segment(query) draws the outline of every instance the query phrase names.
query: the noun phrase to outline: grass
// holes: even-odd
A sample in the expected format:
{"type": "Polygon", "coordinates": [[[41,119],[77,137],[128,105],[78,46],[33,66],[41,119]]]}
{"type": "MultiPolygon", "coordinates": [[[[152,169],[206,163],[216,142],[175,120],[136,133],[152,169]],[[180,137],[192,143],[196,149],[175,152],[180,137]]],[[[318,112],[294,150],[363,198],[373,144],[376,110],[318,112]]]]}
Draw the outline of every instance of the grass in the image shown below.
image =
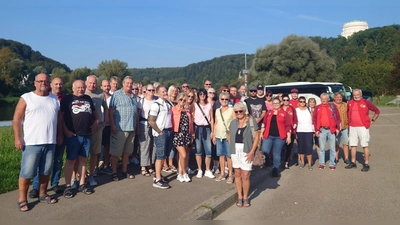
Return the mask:
{"type": "Polygon", "coordinates": [[[396,106],[396,104],[386,104],[389,102],[395,99],[397,97],[393,95],[385,95],[387,96],[383,96],[380,98],[380,102],[378,105],[378,98],[376,97],[373,98],[373,103],[378,106],[396,106]]]}
{"type": "Polygon", "coordinates": [[[16,105],[18,102],[20,98],[21,97],[3,97],[5,98],[0,98],[0,105],[16,105]]]}
{"type": "Polygon", "coordinates": [[[17,189],[18,189],[18,178],[19,176],[22,153],[15,148],[14,143],[14,137],[11,125],[8,127],[0,127],[0,141],[1,145],[0,156],[0,164],[2,168],[0,171],[0,194],[17,189]]]}

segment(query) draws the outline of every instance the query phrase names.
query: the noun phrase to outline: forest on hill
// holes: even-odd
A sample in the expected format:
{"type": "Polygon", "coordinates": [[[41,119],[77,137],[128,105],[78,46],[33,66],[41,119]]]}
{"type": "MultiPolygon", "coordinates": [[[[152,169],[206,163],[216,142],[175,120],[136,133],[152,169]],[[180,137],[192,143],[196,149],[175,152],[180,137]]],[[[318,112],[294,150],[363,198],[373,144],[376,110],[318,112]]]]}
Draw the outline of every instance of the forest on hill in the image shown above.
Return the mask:
{"type": "MultiPolygon", "coordinates": [[[[299,37],[295,35],[290,35],[284,38],[280,44],[269,44],[263,48],[255,49],[255,54],[247,54],[247,64],[250,70],[249,85],[261,82],[265,85],[289,81],[340,81],[351,87],[373,90],[375,95],[396,94],[400,93],[400,24],[374,28],[355,33],[347,39],[341,36],[328,38],[318,37],[299,37]]],[[[127,63],[114,59],[101,61],[97,68],[77,68],[72,70],[66,65],[44,56],[37,51],[32,50],[30,46],[11,40],[0,39],[0,96],[16,96],[32,88],[32,82],[36,73],[43,72],[61,77],[64,81],[66,90],[70,93],[72,82],[77,79],[85,79],[88,74],[97,74],[101,80],[114,76],[123,77],[129,75],[134,77],[135,81],[141,81],[145,84],[155,82],[160,82],[166,85],[180,85],[185,82],[195,87],[201,87],[206,79],[213,81],[213,86],[218,87],[223,84],[240,84],[244,82],[241,72],[245,67],[245,54],[227,55],[188,65],[184,67],[158,68],[130,68],[127,63]]]]}

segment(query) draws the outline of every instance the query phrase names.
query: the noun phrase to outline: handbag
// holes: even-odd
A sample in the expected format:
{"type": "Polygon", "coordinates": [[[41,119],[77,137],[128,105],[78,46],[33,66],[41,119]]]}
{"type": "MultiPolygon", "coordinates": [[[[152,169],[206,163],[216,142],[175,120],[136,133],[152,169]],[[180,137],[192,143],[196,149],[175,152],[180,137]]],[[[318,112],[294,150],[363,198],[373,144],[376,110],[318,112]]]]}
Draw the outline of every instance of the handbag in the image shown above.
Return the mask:
{"type": "MultiPolygon", "coordinates": [[[[262,168],[264,166],[266,159],[266,158],[262,151],[258,148],[257,148],[255,152],[253,162],[253,166],[258,166],[262,168]]],[[[253,119],[250,118],[249,124],[250,122],[250,128],[253,136],[254,132],[255,132],[253,119]]]]}

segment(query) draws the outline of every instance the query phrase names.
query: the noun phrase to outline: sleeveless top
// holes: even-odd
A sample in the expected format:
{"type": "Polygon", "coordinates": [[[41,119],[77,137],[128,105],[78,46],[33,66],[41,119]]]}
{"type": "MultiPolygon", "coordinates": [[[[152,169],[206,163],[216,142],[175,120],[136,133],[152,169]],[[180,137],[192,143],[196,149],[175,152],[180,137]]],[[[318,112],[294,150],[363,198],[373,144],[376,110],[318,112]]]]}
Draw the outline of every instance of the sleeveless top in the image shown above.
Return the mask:
{"type": "Polygon", "coordinates": [[[54,144],[56,144],[57,122],[58,118],[57,118],[60,107],[60,103],[56,95],[49,93],[49,96],[39,96],[33,92],[29,92],[20,96],[26,101],[25,117],[23,121],[23,139],[26,145],[54,144]]]}
{"type": "MultiPolygon", "coordinates": [[[[195,110],[194,121],[196,125],[201,126],[207,126],[209,125],[202,112],[199,107],[197,103],[195,103],[195,110]]],[[[212,107],[210,103],[208,103],[204,106],[203,106],[199,103],[200,106],[207,118],[210,123],[211,123],[210,116],[210,111],[212,107]]]]}
{"type": "Polygon", "coordinates": [[[214,134],[215,132],[215,137],[221,139],[225,139],[227,138],[226,127],[229,130],[230,122],[231,124],[233,114],[234,112],[233,108],[228,107],[228,108],[226,111],[222,113],[224,120],[222,120],[221,113],[220,114],[221,108],[218,108],[215,113],[215,116],[217,123],[215,123],[215,127],[214,134]],[[224,123],[225,121],[226,128],[225,128],[224,123]]]}

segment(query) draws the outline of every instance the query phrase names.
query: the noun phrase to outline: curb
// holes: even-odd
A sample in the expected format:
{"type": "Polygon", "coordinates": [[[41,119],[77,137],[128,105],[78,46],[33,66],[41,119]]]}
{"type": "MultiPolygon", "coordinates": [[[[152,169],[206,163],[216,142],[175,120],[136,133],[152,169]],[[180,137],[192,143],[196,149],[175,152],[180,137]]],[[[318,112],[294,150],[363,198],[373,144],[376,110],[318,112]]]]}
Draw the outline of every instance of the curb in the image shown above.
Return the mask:
{"type": "MultiPolygon", "coordinates": [[[[217,195],[203,202],[202,204],[195,206],[193,210],[181,216],[178,220],[212,220],[215,218],[227,209],[231,207],[237,200],[237,194],[235,184],[232,187],[217,195]]],[[[272,170],[272,167],[265,167],[263,168],[255,168],[251,173],[250,178],[251,186],[251,190],[265,180],[265,178],[268,178],[272,170]]]]}

